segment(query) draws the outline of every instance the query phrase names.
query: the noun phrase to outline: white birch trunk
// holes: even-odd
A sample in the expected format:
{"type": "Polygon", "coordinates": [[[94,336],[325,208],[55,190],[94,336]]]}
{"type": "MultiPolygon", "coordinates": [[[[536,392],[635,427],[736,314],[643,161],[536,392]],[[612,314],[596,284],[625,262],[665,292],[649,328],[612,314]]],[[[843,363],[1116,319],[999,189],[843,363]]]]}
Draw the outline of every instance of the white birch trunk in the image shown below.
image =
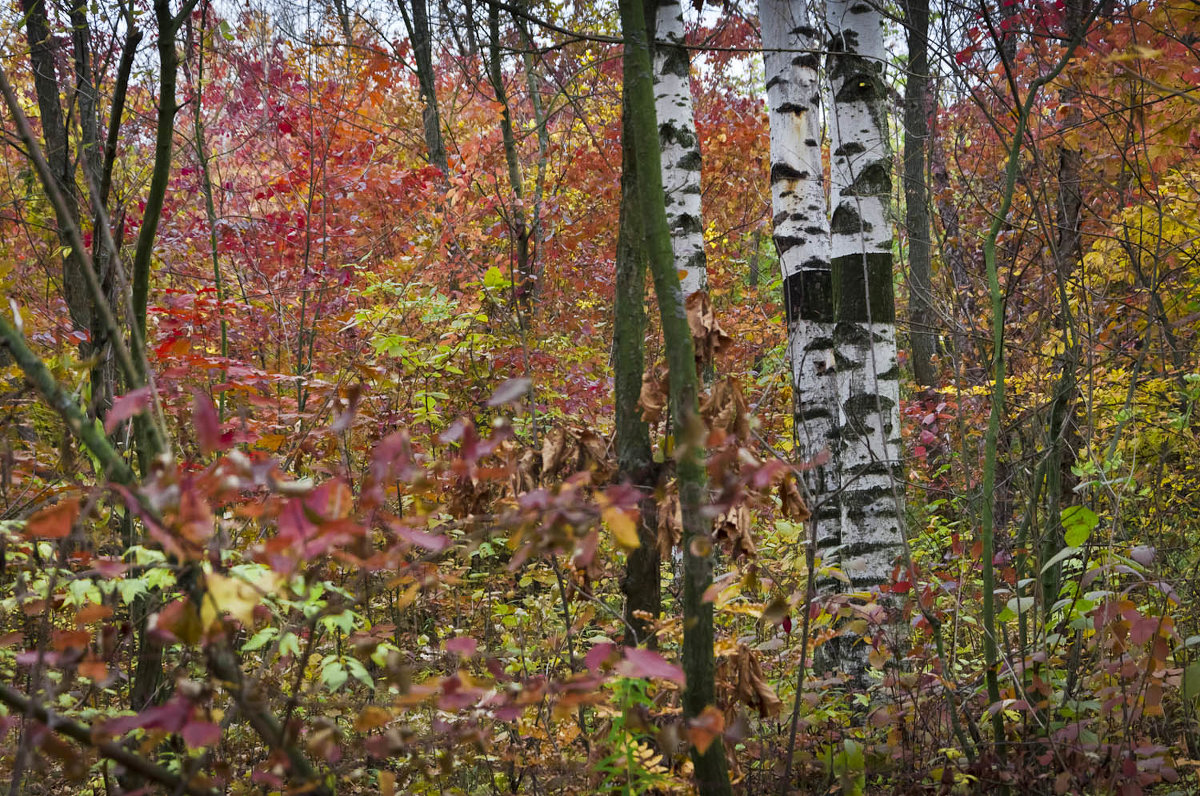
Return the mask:
{"type": "Polygon", "coordinates": [[[824,563],[833,563],[839,542],[838,467],[832,458],[837,416],[833,334],[834,311],[830,264],[830,240],[822,154],[821,88],[818,75],[817,30],[809,23],[805,0],[758,0],[770,121],[771,180],[774,238],[782,271],[788,328],[788,354],[791,367],[798,460],[803,463],[827,457],[827,464],[806,471],[806,485],[814,500],[818,553],[824,563]]]}
{"type": "Polygon", "coordinates": [[[900,484],[899,370],[897,366],[892,263],[893,230],[889,214],[892,172],[885,105],[886,89],[881,74],[885,56],[882,15],[867,0],[828,0],[827,21],[831,34],[829,70],[832,93],[831,145],[832,269],[836,309],[834,336],[836,350],[839,410],[839,453],[842,481],[840,558],[842,569],[855,589],[871,589],[890,581],[894,562],[902,554],[900,484]]]}
{"type": "Polygon", "coordinates": [[[694,120],[690,81],[690,52],[683,46],[685,34],[682,7],[678,0],[661,0],[656,4],[654,55],[655,99],[662,154],[662,173],[667,216],[672,238],[673,254],[684,298],[697,291],[707,289],[706,263],[701,205],[701,155],[694,120]]]}

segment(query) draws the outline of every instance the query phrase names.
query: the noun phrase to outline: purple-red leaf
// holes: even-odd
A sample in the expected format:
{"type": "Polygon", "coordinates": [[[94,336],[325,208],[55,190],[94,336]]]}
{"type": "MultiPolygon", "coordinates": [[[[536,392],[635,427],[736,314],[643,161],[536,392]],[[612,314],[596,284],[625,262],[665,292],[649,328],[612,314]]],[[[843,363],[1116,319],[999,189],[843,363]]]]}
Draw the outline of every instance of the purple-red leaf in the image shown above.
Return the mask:
{"type": "Polygon", "coordinates": [[[496,407],[512,403],[520,399],[527,394],[531,386],[531,379],[523,377],[508,379],[494,392],[487,402],[488,407],[496,407]]]}
{"type": "Polygon", "coordinates": [[[207,455],[227,447],[227,441],[223,438],[220,427],[220,422],[215,407],[208,395],[196,389],[193,394],[193,419],[197,440],[202,453],[207,455]]]}
{"type": "Polygon", "coordinates": [[[105,418],[104,427],[106,433],[110,434],[123,422],[139,413],[149,405],[151,396],[149,387],[140,387],[115,399],[105,418]]]}
{"type": "Polygon", "coordinates": [[[625,659],[617,667],[621,674],[628,677],[665,679],[681,685],[685,685],[685,678],[683,670],[679,667],[666,661],[661,655],[651,650],[639,648],[628,648],[624,651],[625,659]]]}

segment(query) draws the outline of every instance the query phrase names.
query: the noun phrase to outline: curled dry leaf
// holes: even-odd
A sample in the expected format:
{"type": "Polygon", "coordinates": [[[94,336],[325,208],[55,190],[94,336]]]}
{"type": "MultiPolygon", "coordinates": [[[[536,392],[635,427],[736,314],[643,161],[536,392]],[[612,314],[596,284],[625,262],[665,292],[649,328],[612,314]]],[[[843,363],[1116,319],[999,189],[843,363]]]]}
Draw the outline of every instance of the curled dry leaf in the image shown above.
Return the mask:
{"type": "Polygon", "coordinates": [[[750,417],[748,405],[740,385],[736,379],[728,377],[716,381],[702,400],[701,413],[710,430],[719,430],[743,440],[750,439],[750,417]]]}
{"type": "Polygon", "coordinates": [[[644,374],[638,403],[642,410],[642,419],[649,424],[657,423],[662,417],[668,402],[668,386],[666,374],[656,369],[644,374]]]}
{"type": "Polygon", "coordinates": [[[565,429],[558,427],[550,430],[544,437],[542,451],[542,474],[547,477],[554,475],[567,459],[567,442],[565,429]]]}
{"type": "Polygon", "coordinates": [[[783,515],[790,520],[797,522],[807,521],[811,516],[811,512],[800,493],[795,475],[787,475],[781,481],[779,487],[779,493],[783,515]]]}
{"type": "Polygon", "coordinates": [[[665,495],[658,508],[657,515],[657,545],[660,556],[665,560],[670,558],[673,550],[677,548],[681,541],[682,535],[682,515],[680,501],[676,485],[673,481],[667,486],[665,495]]]}
{"type": "Polygon", "coordinates": [[[736,695],[739,701],[758,711],[761,717],[766,718],[778,715],[782,706],[782,702],[774,690],[765,680],[761,666],[754,652],[744,644],[739,644],[735,657],[737,677],[736,695]]]}
{"type": "Polygon", "coordinates": [[[752,519],[747,506],[740,505],[719,516],[716,523],[714,538],[725,546],[731,559],[737,559],[743,556],[750,558],[755,557],[757,550],[751,534],[752,519]]]}
{"type": "Polygon", "coordinates": [[[707,292],[699,291],[690,295],[686,301],[686,313],[693,340],[697,364],[703,366],[711,363],[717,355],[727,347],[732,339],[719,326],[707,292]]]}

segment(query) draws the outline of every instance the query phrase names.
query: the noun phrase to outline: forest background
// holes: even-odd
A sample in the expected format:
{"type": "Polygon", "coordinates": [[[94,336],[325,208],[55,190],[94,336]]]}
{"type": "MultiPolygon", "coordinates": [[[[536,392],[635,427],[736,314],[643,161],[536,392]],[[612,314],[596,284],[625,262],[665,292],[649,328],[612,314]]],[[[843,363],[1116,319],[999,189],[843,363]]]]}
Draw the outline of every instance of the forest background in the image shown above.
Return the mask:
{"type": "Polygon", "coordinates": [[[0,169],[0,765],[9,793],[871,793],[1193,793],[1200,789],[1197,340],[1200,324],[1200,9],[1185,0],[748,3],[569,4],[486,0],[249,4],[19,1],[3,10],[0,169]]]}

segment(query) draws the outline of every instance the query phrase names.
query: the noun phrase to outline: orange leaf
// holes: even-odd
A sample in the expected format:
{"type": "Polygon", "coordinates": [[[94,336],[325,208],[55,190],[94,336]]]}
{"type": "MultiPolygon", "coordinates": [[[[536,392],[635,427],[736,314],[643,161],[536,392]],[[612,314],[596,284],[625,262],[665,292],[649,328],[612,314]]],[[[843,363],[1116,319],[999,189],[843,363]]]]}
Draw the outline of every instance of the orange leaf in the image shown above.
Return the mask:
{"type": "Polygon", "coordinates": [[[725,724],[724,714],[712,705],[705,707],[700,716],[688,721],[687,734],[688,739],[700,755],[704,755],[713,742],[722,734],[725,724]]]}
{"type": "Polygon", "coordinates": [[[78,499],[64,499],[51,507],[42,510],[36,513],[27,521],[24,531],[25,538],[63,538],[69,535],[72,527],[79,514],[80,506],[78,499]]]}

